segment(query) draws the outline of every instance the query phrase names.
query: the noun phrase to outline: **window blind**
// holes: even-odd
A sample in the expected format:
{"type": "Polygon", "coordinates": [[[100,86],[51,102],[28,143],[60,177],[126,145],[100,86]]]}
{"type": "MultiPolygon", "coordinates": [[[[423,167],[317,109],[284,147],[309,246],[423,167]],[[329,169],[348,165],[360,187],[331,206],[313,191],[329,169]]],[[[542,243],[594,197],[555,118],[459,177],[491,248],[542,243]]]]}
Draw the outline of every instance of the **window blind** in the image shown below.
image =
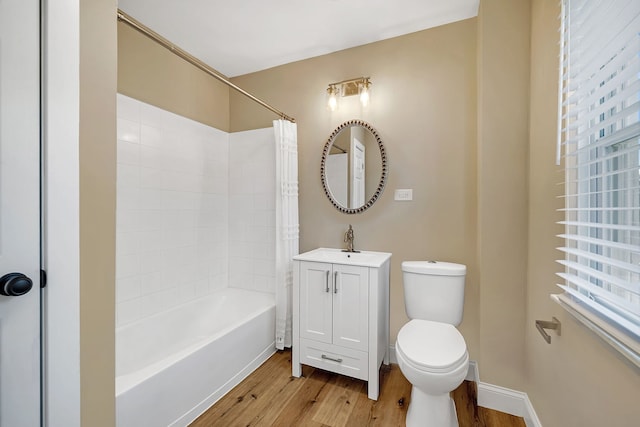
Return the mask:
{"type": "Polygon", "coordinates": [[[558,297],[630,350],[638,357],[640,353],[640,0],[562,0],[559,113],[558,156],[564,156],[565,183],[563,232],[564,246],[559,248],[565,258],[558,261],[562,266],[560,287],[564,292],[558,297]]]}

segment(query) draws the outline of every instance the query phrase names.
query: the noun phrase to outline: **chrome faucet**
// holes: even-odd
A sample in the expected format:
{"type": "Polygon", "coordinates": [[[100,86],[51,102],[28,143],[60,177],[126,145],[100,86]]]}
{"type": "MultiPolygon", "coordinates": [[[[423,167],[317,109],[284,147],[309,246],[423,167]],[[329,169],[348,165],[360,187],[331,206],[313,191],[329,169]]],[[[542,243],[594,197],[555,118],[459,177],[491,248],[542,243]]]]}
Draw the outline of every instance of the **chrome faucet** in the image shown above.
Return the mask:
{"type": "Polygon", "coordinates": [[[347,243],[347,248],[342,250],[344,251],[342,252],[360,252],[355,250],[354,249],[354,232],[351,224],[350,223],[349,228],[345,233],[344,236],[344,242],[347,243]]]}

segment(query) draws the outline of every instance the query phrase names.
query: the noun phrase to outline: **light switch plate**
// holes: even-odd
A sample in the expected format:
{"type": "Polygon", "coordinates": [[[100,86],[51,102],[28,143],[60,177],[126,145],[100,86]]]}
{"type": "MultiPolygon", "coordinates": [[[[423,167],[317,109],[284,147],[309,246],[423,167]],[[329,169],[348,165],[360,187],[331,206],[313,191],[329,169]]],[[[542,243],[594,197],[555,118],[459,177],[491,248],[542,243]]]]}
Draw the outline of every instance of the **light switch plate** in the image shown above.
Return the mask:
{"type": "Polygon", "coordinates": [[[412,193],[412,189],[396,189],[394,193],[394,200],[401,201],[409,201],[413,200],[412,193]]]}

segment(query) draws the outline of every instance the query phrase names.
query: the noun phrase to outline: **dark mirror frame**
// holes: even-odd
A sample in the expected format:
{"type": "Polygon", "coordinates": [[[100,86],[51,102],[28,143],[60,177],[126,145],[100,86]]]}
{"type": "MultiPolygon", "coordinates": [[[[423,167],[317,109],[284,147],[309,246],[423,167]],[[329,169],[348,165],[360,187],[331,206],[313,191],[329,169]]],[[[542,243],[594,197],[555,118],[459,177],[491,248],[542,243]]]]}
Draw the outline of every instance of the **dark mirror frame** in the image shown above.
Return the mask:
{"type": "Polygon", "coordinates": [[[332,132],[324,146],[321,163],[321,179],[324,191],[333,206],[341,212],[348,214],[355,214],[364,212],[376,202],[382,193],[386,183],[388,174],[388,162],[385,148],[379,135],[375,129],[369,124],[361,120],[350,120],[343,123],[332,132]],[[381,157],[381,174],[378,186],[376,190],[369,200],[363,205],[357,208],[347,208],[338,203],[334,198],[329,188],[326,173],[326,167],[327,157],[335,140],[340,132],[345,129],[355,126],[359,126],[364,128],[370,132],[375,138],[379,148],[381,157]]]}

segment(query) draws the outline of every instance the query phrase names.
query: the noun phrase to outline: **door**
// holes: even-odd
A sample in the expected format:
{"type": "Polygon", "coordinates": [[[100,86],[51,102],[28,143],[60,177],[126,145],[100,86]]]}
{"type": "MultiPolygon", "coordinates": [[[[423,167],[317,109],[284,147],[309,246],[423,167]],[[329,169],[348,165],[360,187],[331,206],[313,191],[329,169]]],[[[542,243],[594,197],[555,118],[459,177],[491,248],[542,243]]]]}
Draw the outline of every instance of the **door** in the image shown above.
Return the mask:
{"type": "Polygon", "coordinates": [[[357,138],[353,137],[351,141],[350,152],[350,159],[351,163],[350,168],[350,208],[354,209],[363,206],[365,203],[365,146],[357,138]]]}
{"type": "Polygon", "coordinates": [[[0,295],[0,427],[34,427],[40,425],[40,290],[39,282],[40,260],[40,118],[40,82],[39,46],[40,32],[38,0],[0,0],[0,277],[0,291],[11,295],[0,295]],[[28,277],[32,282],[31,290],[28,277]]]}
{"type": "Polygon", "coordinates": [[[335,285],[334,283],[333,324],[333,343],[341,346],[364,351],[368,350],[368,340],[369,312],[368,301],[369,279],[369,268],[363,267],[337,264],[333,266],[335,285]]]}
{"type": "Polygon", "coordinates": [[[346,208],[348,206],[347,202],[348,198],[348,153],[341,153],[339,154],[331,154],[327,156],[326,169],[326,174],[327,184],[335,201],[340,205],[346,208]]]}
{"type": "Polygon", "coordinates": [[[328,343],[332,343],[332,290],[333,288],[332,265],[328,263],[305,262],[301,262],[300,267],[300,306],[299,310],[300,314],[300,337],[306,338],[321,342],[328,343]]]}

